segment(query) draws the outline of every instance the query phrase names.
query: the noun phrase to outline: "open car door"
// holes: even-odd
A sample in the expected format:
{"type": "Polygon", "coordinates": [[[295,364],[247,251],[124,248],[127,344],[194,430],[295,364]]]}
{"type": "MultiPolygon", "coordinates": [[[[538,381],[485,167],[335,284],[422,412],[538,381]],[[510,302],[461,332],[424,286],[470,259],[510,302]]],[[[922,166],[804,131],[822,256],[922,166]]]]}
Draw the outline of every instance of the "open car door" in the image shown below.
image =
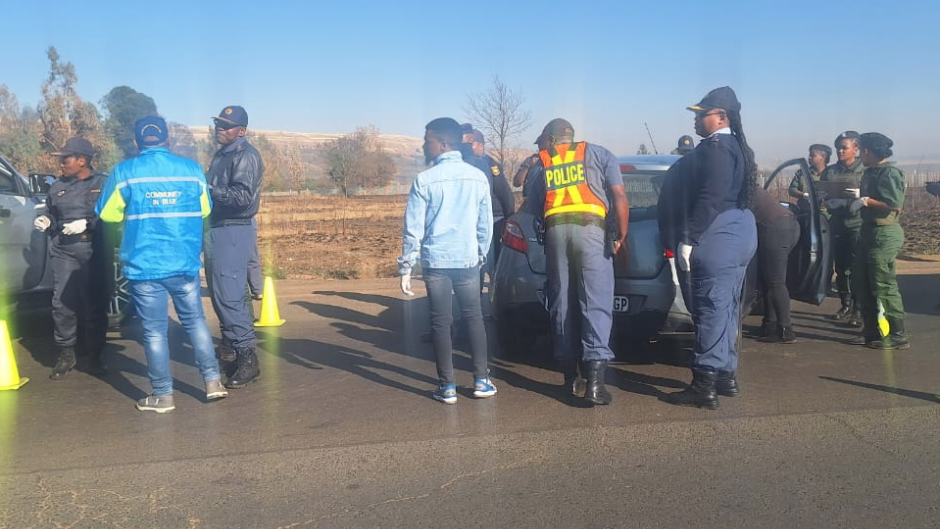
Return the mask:
{"type": "Polygon", "coordinates": [[[810,195],[806,198],[796,199],[787,195],[787,200],[781,200],[795,215],[799,222],[801,233],[799,241],[790,254],[787,272],[787,285],[791,299],[816,305],[820,305],[826,297],[831,277],[832,262],[829,225],[826,217],[821,211],[822,198],[818,189],[811,177],[807,161],[802,158],[786,161],[776,169],[765,182],[764,188],[774,193],[774,188],[787,189],[792,178],[797,178],[801,181],[803,190],[810,195]],[[779,178],[779,183],[774,182],[779,178]]]}

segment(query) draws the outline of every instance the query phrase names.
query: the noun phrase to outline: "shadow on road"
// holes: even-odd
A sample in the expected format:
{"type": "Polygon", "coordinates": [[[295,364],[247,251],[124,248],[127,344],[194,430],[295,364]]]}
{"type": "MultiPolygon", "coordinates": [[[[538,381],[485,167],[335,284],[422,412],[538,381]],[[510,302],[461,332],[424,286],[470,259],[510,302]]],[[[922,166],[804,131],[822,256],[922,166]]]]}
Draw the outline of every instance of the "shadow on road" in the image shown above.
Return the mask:
{"type": "Polygon", "coordinates": [[[937,402],[937,395],[928,393],[887,386],[882,385],[843,379],[825,376],[819,376],[820,379],[841,383],[862,388],[875,390],[887,393],[933,402],[937,402]]]}

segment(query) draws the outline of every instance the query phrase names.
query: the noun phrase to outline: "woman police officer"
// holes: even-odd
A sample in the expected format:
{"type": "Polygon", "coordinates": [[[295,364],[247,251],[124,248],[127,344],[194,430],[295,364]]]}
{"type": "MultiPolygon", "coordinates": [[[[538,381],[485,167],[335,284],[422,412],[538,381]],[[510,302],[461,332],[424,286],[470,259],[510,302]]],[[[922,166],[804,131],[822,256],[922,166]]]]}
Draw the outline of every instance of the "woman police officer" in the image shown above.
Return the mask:
{"type": "Polygon", "coordinates": [[[892,163],[886,161],[892,154],[893,141],[879,132],[863,133],[859,140],[860,158],[866,169],[862,177],[859,189],[846,189],[847,193],[859,199],[856,204],[861,206],[862,226],[860,236],[860,248],[853,263],[852,272],[852,291],[856,292],[861,308],[864,332],[849,343],[885,350],[909,348],[909,338],[904,329],[904,308],[896,277],[895,260],[904,243],[904,235],[899,219],[905,196],[905,181],[903,173],[892,163]],[[878,323],[879,312],[882,308],[889,327],[888,333],[882,338],[878,323]]]}

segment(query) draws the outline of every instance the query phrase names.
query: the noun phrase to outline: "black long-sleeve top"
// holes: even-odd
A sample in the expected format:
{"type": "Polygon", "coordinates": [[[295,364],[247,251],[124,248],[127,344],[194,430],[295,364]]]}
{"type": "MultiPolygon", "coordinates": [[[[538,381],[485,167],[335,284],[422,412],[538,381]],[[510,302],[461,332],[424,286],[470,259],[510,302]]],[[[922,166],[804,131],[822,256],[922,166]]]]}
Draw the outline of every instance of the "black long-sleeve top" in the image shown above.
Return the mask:
{"type": "Polygon", "coordinates": [[[719,214],[730,209],[739,207],[739,199],[744,181],[744,156],[736,139],[730,134],[716,133],[699,143],[693,152],[675,163],[664,177],[658,207],[658,213],[662,242],[667,249],[674,250],[680,242],[696,246],[704,233],[719,214]]]}

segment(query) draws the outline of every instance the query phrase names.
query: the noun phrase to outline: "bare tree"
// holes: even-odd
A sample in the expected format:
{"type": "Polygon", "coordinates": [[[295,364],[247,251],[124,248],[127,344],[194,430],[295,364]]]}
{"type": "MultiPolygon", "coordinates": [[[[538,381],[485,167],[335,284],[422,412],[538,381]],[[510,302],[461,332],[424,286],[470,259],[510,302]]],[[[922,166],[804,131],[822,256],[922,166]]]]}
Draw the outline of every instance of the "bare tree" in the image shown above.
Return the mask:
{"type": "Polygon", "coordinates": [[[343,190],[344,196],[348,196],[350,187],[367,187],[386,184],[397,175],[397,167],[393,158],[384,150],[384,146],[378,138],[379,134],[375,126],[359,127],[355,133],[345,135],[323,144],[320,148],[329,168],[329,175],[343,190]]]}
{"type": "Polygon", "coordinates": [[[494,76],[491,87],[487,91],[469,95],[467,105],[464,110],[471,119],[475,127],[483,132],[494,148],[491,152],[508,174],[513,174],[515,158],[509,154],[510,141],[527,129],[531,123],[531,113],[523,108],[525,99],[521,92],[512,89],[500,80],[498,76],[494,76]]]}

